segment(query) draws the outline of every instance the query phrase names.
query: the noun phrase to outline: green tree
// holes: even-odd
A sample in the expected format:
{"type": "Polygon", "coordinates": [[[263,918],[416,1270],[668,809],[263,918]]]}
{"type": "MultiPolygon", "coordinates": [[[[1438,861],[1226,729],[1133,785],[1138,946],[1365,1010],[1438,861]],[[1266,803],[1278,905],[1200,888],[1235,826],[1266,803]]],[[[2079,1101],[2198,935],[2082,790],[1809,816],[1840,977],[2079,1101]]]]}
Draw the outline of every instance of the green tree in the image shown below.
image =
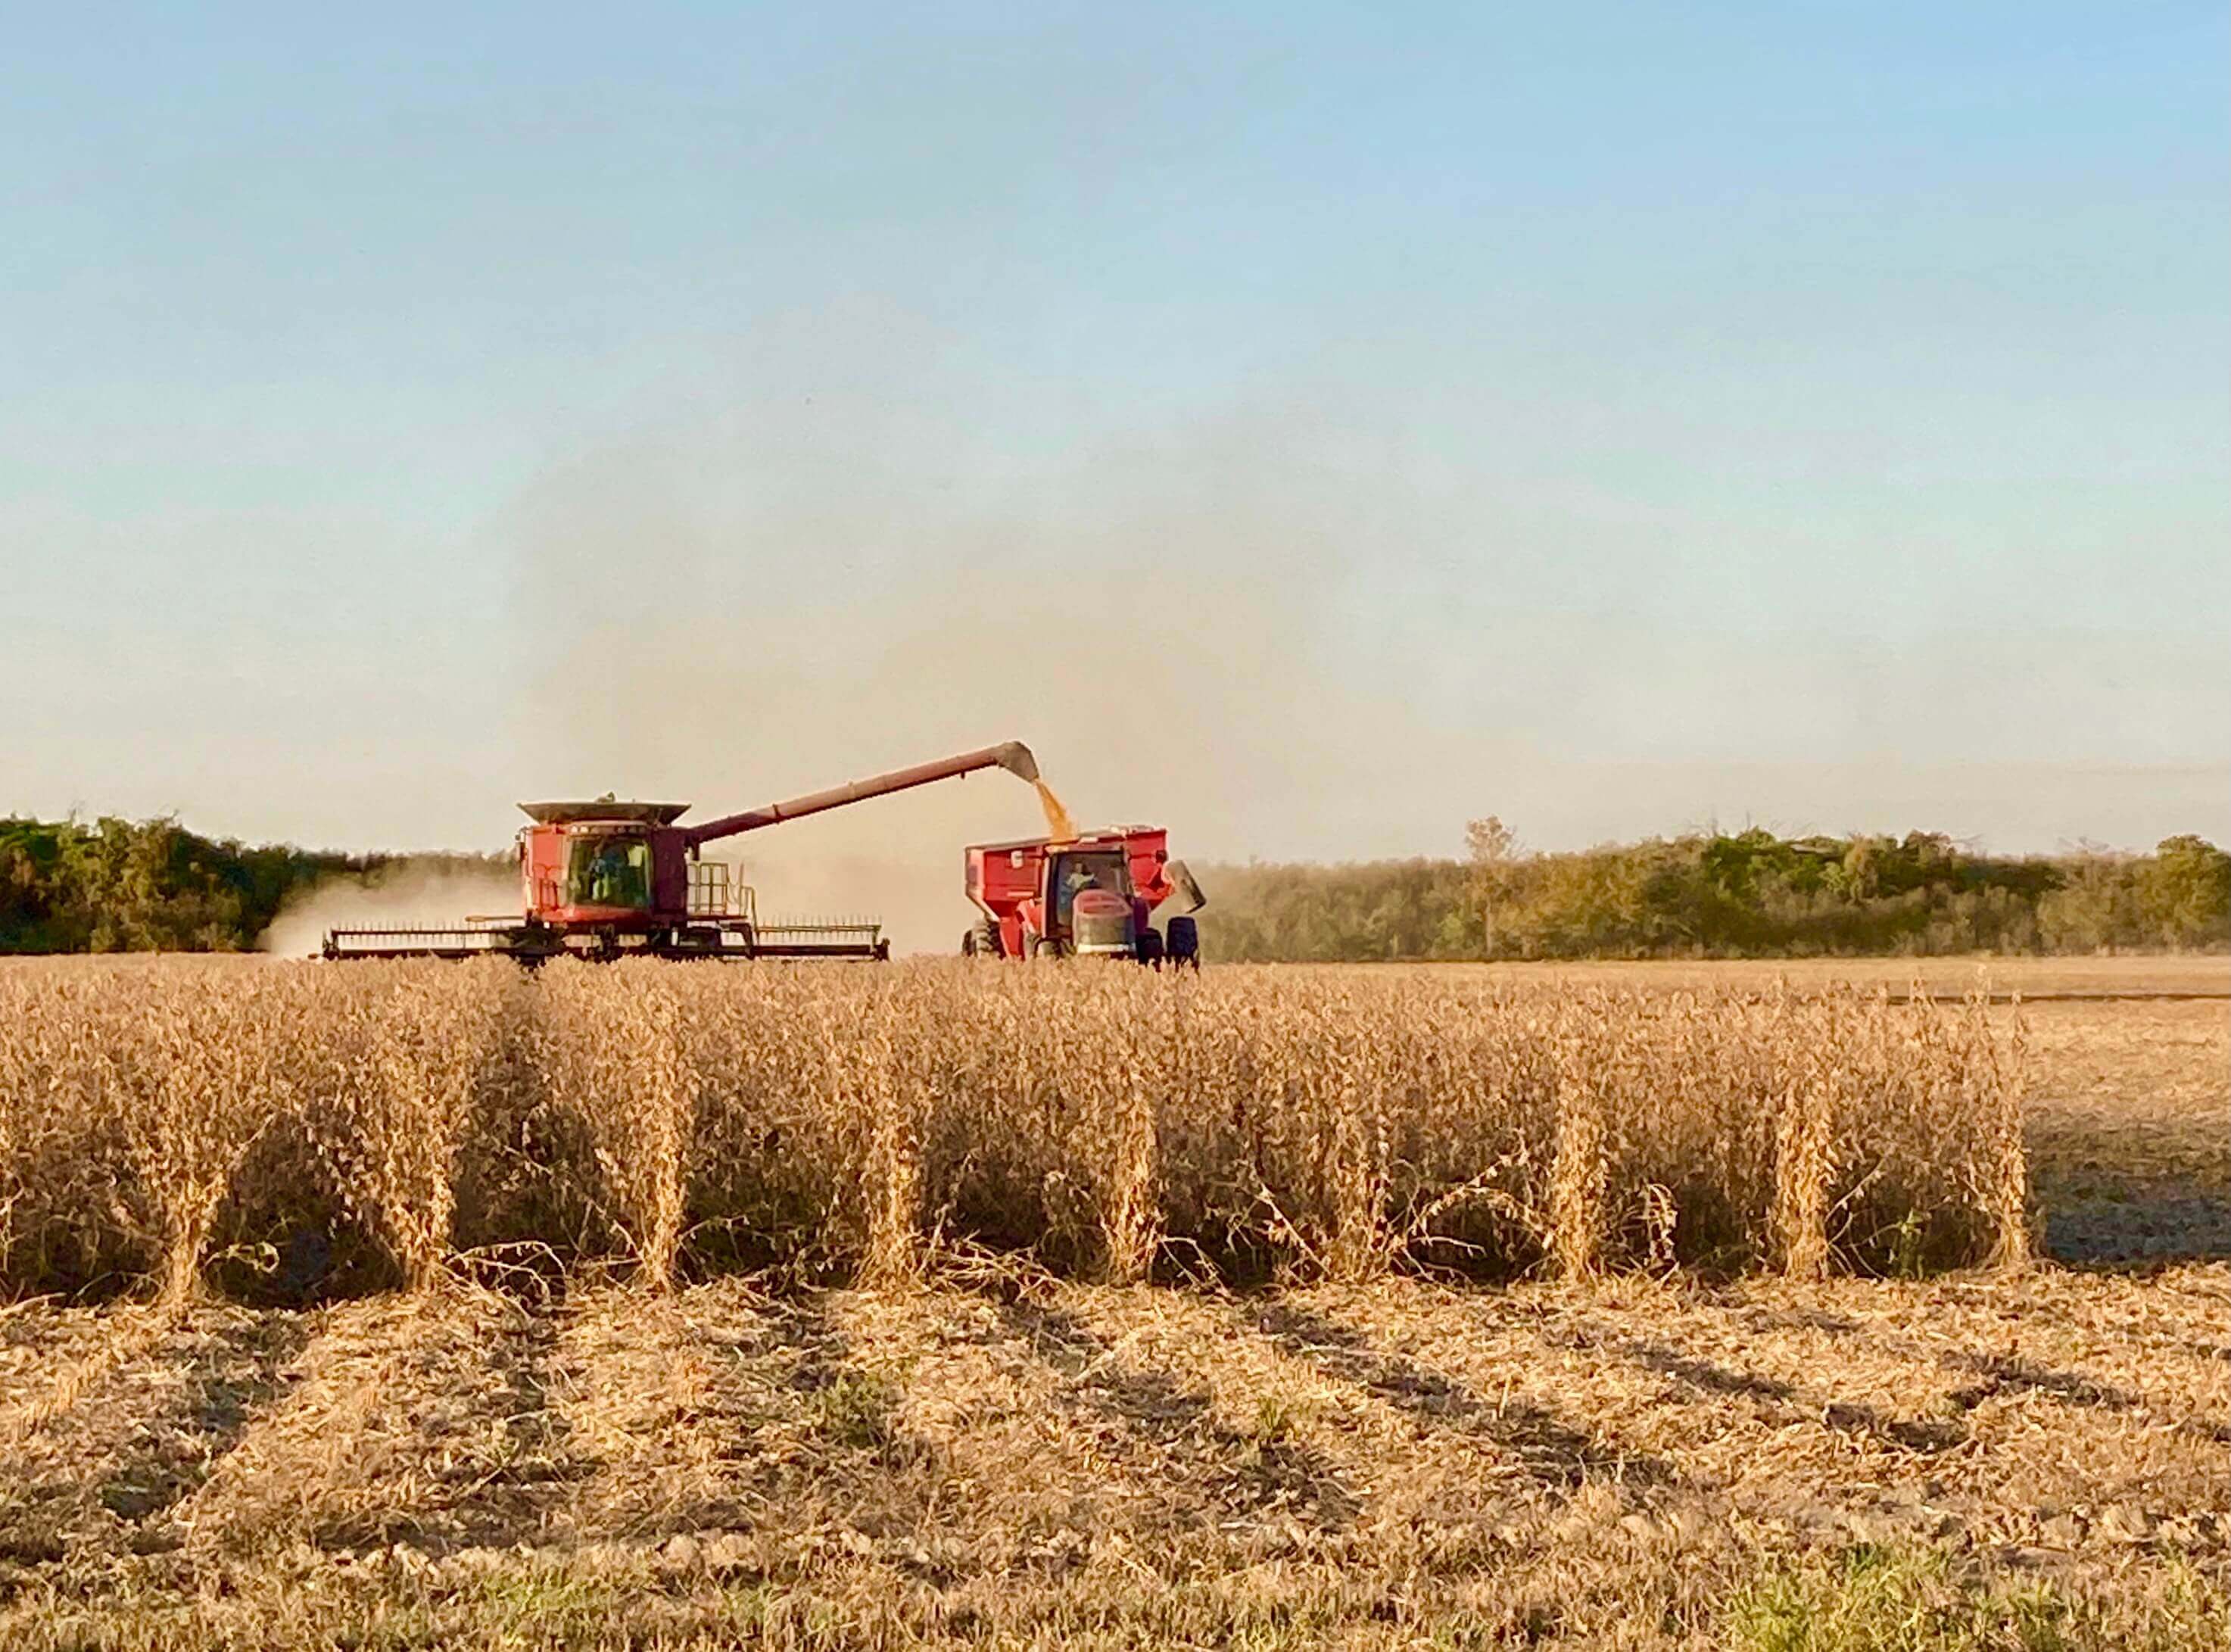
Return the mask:
{"type": "Polygon", "coordinates": [[[1470,893],[1483,954],[1492,957],[1497,952],[1497,916],[1514,899],[1518,885],[1518,865],[1523,855],[1516,832],[1495,815],[1468,822],[1465,833],[1468,858],[1471,868],[1470,893]]]}
{"type": "Polygon", "coordinates": [[[2138,903],[2147,923],[2168,945],[2194,947],[2231,942],[2231,854],[2196,835],[2177,835],[2161,841],[2151,861],[2142,869],[2138,880],[2138,903]]]}

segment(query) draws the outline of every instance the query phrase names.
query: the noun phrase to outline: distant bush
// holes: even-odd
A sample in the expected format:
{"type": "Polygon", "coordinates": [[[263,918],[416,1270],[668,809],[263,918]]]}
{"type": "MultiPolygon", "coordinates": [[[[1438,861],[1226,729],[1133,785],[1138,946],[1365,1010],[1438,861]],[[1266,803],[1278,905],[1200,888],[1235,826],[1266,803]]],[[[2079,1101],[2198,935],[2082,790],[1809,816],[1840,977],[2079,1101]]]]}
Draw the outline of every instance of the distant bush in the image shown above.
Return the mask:
{"type": "Polygon", "coordinates": [[[2216,948],[2231,944],[2231,854],[2195,836],[2170,837],[2149,856],[2089,850],[2053,857],[2003,858],[1972,853],[1940,833],[1785,839],[1762,830],[1691,835],[1567,852],[1525,853],[1502,822],[1490,819],[1469,829],[1470,858],[1329,865],[1255,864],[1215,867],[1203,927],[1215,956],[1230,960],[1542,959],[2047,953],[2216,948]]]}

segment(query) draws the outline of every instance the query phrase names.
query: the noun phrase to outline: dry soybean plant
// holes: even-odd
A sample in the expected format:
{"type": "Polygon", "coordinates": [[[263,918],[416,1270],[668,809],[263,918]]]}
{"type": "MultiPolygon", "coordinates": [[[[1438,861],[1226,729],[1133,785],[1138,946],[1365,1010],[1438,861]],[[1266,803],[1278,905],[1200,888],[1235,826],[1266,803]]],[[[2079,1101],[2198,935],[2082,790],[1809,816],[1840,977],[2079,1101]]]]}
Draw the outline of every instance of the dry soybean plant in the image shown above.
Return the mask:
{"type": "Polygon", "coordinates": [[[545,1091],[557,1104],[579,1115],[593,1141],[595,1159],[608,1198],[605,1208],[631,1250],[645,1281],[661,1291],[672,1286],[681,1247],[695,1100],[694,1075],[682,1034],[680,1000],[671,969],[633,960],[601,973],[588,964],[568,961],[548,967],[540,978],[540,1058],[545,1091]]]}
{"type": "Polygon", "coordinates": [[[2028,1254],[2018,1039],[1995,1027],[1981,1004],[1898,1003],[1849,993],[1664,994],[1503,986],[1474,976],[1233,968],[1192,976],[1070,963],[1033,968],[957,961],[875,969],[556,964],[529,975],[504,964],[33,966],[0,971],[0,1290],[77,1292],[130,1288],[172,1304],[210,1279],[212,1254],[284,1253],[305,1227],[345,1228],[412,1289],[436,1286],[469,1251],[530,1246],[562,1262],[619,1254],[655,1289],[689,1273],[773,1264],[894,1286],[946,1254],[1021,1251],[1052,1270],[1109,1278],[1366,1279],[1395,1268],[1502,1277],[1541,1268],[1575,1276],[1632,1268],[1890,1272],[2020,1262],[2028,1254]]]}

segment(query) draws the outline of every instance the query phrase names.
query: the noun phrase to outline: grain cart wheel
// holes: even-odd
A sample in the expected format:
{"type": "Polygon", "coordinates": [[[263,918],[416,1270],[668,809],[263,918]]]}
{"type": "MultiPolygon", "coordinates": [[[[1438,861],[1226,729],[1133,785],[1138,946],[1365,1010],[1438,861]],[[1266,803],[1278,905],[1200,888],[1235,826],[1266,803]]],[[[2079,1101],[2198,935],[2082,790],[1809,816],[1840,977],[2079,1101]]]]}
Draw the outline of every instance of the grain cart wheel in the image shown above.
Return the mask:
{"type": "Polygon", "coordinates": [[[998,958],[1002,953],[999,925],[986,917],[978,920],[964,937],[962,949],[965,956],[998,958]]]}
{"type": "Polygon", "coordinates": [[[1178,916],[1168,918],[1164,943],[1165,954],[1174,967],[1189,967],[1198,969],[1200,966],[1200,952],[1196,921],[1190,917],[1178,916]]]}
{"type": "Polygon", "coordinates": [[[1135,938],[1135,958],[1141,964],[1160,969],[1164,959],[1164,945],[1161,934],[1150,927],[1142,927],[1135,938]]]}

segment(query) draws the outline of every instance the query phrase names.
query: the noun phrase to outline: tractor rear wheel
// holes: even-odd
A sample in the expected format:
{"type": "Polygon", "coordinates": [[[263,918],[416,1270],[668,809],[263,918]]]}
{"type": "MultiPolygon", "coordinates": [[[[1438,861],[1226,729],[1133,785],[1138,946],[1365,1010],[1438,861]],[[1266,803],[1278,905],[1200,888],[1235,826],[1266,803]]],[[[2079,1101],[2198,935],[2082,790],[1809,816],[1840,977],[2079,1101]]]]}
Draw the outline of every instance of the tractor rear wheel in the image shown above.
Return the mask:
{"type": "Polygon", "coordinates": [[[1065,943],[1057,937],[1041,936],[1033,939],[1030,943],[1031,956],[1035,960],[1051,960],[1068,956],[1068,949],[1065,943]]]}

